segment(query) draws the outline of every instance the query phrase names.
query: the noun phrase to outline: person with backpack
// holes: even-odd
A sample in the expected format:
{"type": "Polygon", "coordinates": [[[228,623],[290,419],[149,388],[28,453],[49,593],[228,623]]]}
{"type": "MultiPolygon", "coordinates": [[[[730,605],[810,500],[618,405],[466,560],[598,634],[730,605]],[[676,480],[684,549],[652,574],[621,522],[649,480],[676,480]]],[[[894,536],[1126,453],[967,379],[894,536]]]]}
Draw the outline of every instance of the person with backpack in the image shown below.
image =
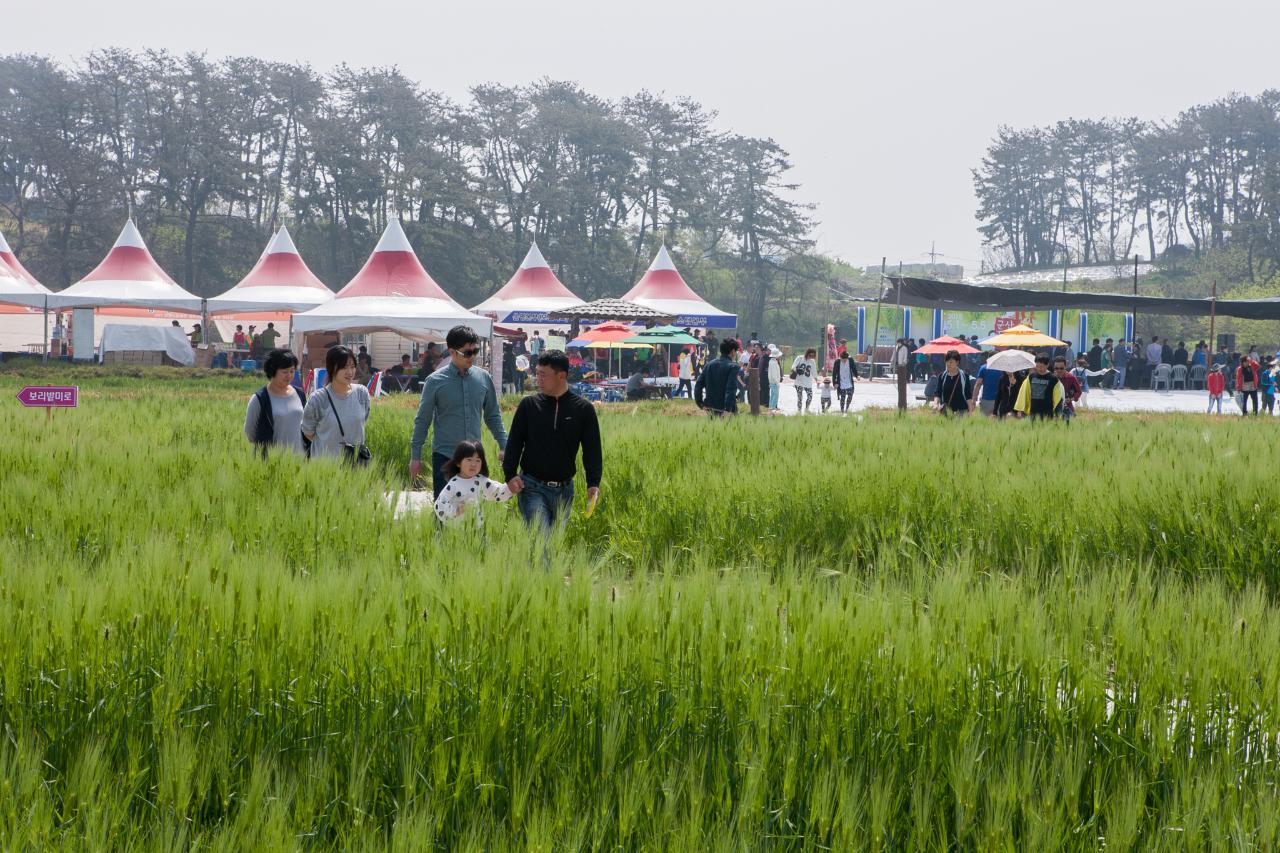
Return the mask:
{"type": "Polygon", "coordinates": [[[967,415],[974,407],[973,393],[974,385],[972,377],[960,369],[961,357],[958,351],[951,350],[946,353],[943,372],[939,375],[937,411],[944,415],[967,415]]]}
{"type": "Polygon", "coordinates": [[[266,357],[263,369],[268,381],[266,385],[249,398],[243,432],[247,439],[259,449],[264,459],[272,447],[284,448],[302,455],[309,455],[309,443],[303,435],[301,427],[307,398],[304,392],[291,384],[299,361],[289,349],[273,349],[266,357]]]}

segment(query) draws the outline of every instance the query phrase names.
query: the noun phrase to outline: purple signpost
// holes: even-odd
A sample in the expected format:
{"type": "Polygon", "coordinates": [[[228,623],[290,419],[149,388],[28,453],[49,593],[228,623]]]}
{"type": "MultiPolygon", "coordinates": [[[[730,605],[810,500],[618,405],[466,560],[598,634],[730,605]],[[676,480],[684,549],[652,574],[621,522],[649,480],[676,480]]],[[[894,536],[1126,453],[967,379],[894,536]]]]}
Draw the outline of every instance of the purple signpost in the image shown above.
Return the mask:
{"type": "Polygon", "coordinates": [[[25,407],[45,407],[47,417],[51,417],[53,408],[74,408],[78,406],[78,386],[26,386],[16,395],[21,404],[25,407]]]}

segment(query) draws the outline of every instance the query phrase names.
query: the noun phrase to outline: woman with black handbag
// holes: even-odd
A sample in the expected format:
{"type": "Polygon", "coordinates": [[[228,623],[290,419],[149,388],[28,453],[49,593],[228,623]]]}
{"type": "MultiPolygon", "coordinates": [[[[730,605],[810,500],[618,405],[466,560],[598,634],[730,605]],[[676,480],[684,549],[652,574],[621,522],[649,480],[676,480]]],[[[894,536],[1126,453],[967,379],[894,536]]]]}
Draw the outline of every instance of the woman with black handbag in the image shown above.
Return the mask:
{"type": "Polygon", "coordinates": [[[312,443],[311,456],[316,457],[337,457],[352,465],[368,465],[370,453],[365,443],[365,427],[371,408],[368,388],[354,383],[357,366],[356,357],[348,347],[338,345],[331,348],[326,355],[326,369],[328,380],[326,387],[313,393],[305,408],[302,421],[302,432],[312,443]]]}

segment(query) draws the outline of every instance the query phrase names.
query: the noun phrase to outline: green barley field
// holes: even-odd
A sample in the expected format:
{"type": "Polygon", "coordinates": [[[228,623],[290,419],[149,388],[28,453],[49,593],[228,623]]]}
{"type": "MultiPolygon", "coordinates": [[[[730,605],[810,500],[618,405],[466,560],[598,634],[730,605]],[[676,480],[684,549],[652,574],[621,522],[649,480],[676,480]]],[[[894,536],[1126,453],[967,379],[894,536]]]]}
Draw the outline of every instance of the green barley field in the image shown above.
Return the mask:
{"type": "Polygon", "coordinates": [[[0,375],[0,625],[0,850],[1274,850],[1280,847],[1280,535],[1274,421],[1087,414],[1068,427],[892,415],[703,421],[682,404],[619,405],[602,416],[607,466],[600,509],[548,543],[532,542],[512,509],[490,510],[485,528],[438,529],[430,517],[394,520],[382,494],[403,485],[414,399],[378,400],[369,429],[377,466],[366,472],[251,454],[239,431],[252,378],[191,372],[13,369],[0,375]],[[83,407],[53,415],[19,408],[12,395],[30,380],[79,383],[83,407]]]}

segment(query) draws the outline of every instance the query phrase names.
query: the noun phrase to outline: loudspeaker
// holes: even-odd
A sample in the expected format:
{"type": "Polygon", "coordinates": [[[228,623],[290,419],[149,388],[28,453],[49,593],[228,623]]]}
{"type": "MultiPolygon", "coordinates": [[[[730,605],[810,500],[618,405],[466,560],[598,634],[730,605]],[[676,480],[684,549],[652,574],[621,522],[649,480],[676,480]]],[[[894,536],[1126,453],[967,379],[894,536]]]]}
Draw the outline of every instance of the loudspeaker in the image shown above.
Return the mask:
{"type": "Polygon", "coordinates": [[[1225,333],[1217,335],[1217,347],[1224,348],[1229,352],[1235,351],[1236,343],[1236,338],[1235,334],[1225,333]]]}

